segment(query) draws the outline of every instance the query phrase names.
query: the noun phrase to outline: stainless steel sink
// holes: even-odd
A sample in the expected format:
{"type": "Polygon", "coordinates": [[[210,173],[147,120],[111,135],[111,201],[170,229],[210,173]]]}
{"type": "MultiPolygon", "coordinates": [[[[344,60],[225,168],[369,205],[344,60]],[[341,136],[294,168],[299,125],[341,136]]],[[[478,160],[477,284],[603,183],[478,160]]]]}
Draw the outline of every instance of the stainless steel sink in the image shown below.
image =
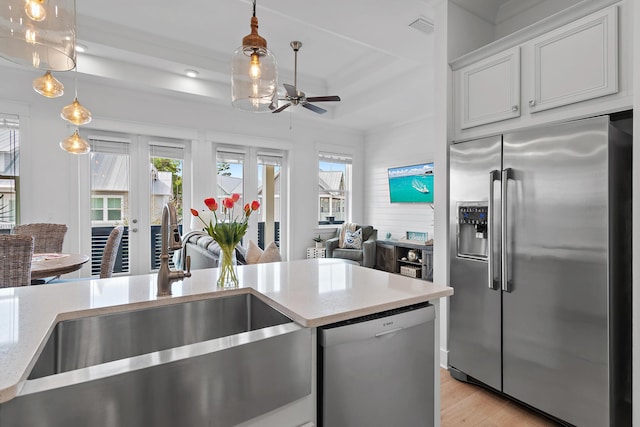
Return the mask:
{"type": "Polygon", "coordinates": [[[0,406],[0,426],[34,425],[153,426],[232,426],[311,394],[311,333],[254,296],[246,294],[64,321],[57,324],[46,343],[18,397],[0,406]]]}

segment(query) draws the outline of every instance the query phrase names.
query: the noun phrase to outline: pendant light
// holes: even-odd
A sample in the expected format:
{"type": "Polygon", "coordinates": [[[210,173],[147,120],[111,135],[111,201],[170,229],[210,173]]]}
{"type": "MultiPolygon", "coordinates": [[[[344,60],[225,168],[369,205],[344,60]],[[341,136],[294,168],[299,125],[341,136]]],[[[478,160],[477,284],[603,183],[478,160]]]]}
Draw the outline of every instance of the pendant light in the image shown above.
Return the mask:
{"type": "Polygon", "coordinates": [[[76,96],[73,103],[62,108],[61,117],[66,120],[73,124],[78,125],[83,125],[89,123],[92,119],[90,111],[80,104],[76,96]]]}
{"type": "Polygon", "coordinates": [[[44,75],[33,80],[33,89],[37,92],[46,97],[51,98],[55,98],[64,95],[64,86],[53,76],[48,69],[44,75]]]}
{"type": "Polygon", "coordinates": [[[75,75],[75,96],[74,101],[70,104],[64,107],[61,112],[61,117],[69,122],[78,126],[86,124],[92,121],[92,117],[90,111],[80,104],[78,100],[77,93],[77,68],[76,66],[75,75]]]}
{"type": "Polygon", "coordinates": [[[79,135],[79,130],[76,128],[75,132],[69,137],[60,142],[60,146],[63,150],[73,154],[77,154],[77,155],[89,153],[90,151],[90,144],[84,139],[79,135]]]}
{"type": "Polygon", "coordinates": [[[44,0],[26,0],[24,8],[27,16],[32,20],[37,22],[42,21],[46,18],[47,15],[45,6],[44,5],[44,0]]]}
{"type": "Polygon", "coordinates": [[[268,112],[273,109],[277,98],[277,66],[275,57],[267,48],[267,41],[258,34],[258,19],[256,15],[256,0],[253,0],[253,15],[251,19],[251,33],[243,38],[242,45],[235,52],[232,59],[232,105],[238,109],[253,112],[268,112]]]}
{"type": "Polygon", "coordinates": [[[75,0],[3,0],[0,10],[0,56],[13,62],[43,70],[62,71],[69,71],[75,67],[76,55],[75,47],[76,39],[76,15],[75,0]]]}

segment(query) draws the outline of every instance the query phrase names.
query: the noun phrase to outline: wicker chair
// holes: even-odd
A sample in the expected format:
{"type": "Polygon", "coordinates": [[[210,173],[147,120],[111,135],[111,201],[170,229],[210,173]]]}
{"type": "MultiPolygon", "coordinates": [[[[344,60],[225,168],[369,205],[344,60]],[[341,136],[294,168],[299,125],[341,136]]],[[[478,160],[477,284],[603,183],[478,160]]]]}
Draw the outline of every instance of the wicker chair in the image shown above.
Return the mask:
{"type": "Polygon", "coordinates": [[[10,235],[0,235],[0,288],[9,287],[26,286],[31,284],[31,264],[34,246],[34,240],[32,236],[10,235]]]}
{"type": "Polygon", "coordinates": [[[18,225],[13,228],[12,234],[19,235],[34,236],[34,253],[58,253],[62,252],[63,241],[67,230],[67,226],[63,224],[38,223],[18,225]]]}
{"type": "Polygon", "coordinates": [[[108,278],[112,277],[114,267],[118,251],[124,230],[124,226],[117,226],[111,231],[104,248],[101,264],[100,273],[100,278],[108,278]]]}

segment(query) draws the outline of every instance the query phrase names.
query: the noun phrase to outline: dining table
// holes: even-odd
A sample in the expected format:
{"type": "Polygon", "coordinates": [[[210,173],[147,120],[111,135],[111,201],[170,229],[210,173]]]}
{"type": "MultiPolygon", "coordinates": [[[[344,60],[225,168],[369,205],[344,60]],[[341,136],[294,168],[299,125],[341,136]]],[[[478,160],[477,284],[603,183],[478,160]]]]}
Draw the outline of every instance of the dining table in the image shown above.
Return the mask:
{"type": "Polygon", "coordinates": [[[82,265],[89,261],[89,255],[69,253],[52,253],[42,254],[34,253],[32,259],[31,276],[32,280],[37,280],[69,273],[80,269],[82,265]]]}

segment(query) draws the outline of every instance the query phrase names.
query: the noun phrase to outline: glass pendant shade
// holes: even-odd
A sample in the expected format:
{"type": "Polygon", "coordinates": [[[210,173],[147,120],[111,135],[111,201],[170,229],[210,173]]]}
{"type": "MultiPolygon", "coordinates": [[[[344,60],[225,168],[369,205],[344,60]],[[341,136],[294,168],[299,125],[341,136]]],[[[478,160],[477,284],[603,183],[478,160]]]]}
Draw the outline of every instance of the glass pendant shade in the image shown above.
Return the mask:
{"type": "Polygon", "coordinates": [[[258,19],[254,15],[251,20],[252,33],[243,39],[243,45],[236,50],[232,59],[232,105],[241,110],[253,112],[270,112],[277,97],[277,64],[275,56],[268,50],[266,40],[257,34],[258,24],[258,19]]]}
{"type": "Polygon", "coordinates": [[[51,98],[55,98],[64,95],[64,87],[48,70],[44,75],[33,80],[33,87],[35,91],[46,97],[51,98]]]}
{"type": "Polygon", "coordinates": [[[89,123],[92,119],[90,111],[80,104],[76,96],[72,103],[64,107],[61,112],[61,117],[71,123],[80,126],[89,123]]]}
{"type": "Polygon", "coordinates": [[[90,144],[84,139],[80,136],[77,128],[73,135],[67,138],[60,142],[60,146],[63,150],[73,154],[87,154],[90,150],[90,144]]]}
{"type": "Polygon", "coordinates": [[[0,5],[0,56],[15,63],[44,70],[61,71],[69,71],[75,67],[76,59],[76,19],[75,0],[3,0],[0,5]]]}

